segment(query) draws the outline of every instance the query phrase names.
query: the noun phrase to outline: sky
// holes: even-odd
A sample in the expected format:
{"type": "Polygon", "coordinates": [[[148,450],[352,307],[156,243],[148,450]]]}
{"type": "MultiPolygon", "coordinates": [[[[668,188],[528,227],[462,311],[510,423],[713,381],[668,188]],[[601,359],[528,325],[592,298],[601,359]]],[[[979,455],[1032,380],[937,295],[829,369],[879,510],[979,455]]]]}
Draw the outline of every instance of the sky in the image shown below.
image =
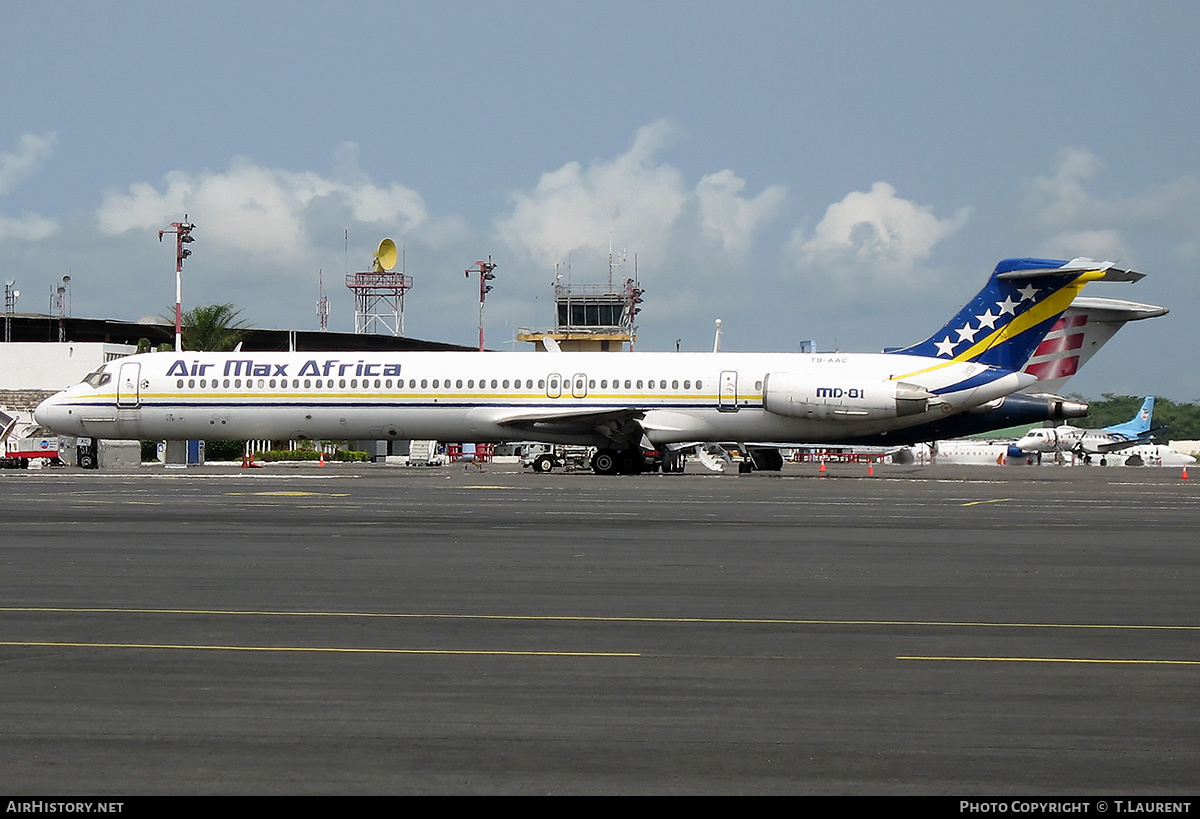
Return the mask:
{"type": "Polygon", "coordinates": [[[478,336],[478,281],[461,273],[489,255],[498,266],[485,311],[487,346],[515,350],[517,328],[550,328],[556,267],[574,283],[606,283],[610,246],[620,260],[618,281],[636,274],[646,292],[638,350],[711,350],[717,317],[726,351],[795,351],[809,339],[821,350],[868,352],[917,342],[935,331],[979,290],[999,259],[1018,256],[1109,259],[1147,274],[1138,284],[1092,284],[1085,294],[1168,306],[1170,315],[1128,325],[1065,389],[1093,398],[1109,392],[1200,401],[1200,370],[1190,353],[1200,293],[1200,5],[1187,2],[703,2],[528,2],[293,2],[117,3],[0,1],[0,274],[20,291],[19,312],[50,312],[50,290],[70,274],[72,315],[125,320],[173,314],[175,249],[156,232],[187,216],[197,227],[183,274],[184,306],[232,302],[250,326],[317,330],[318,279],[329,293],[331,330],[353,331],[354,305],[344,274],[369,269],[380,239],[394,238],[415,283],[406,300],[406,335],[473,346],[478,336]]]}

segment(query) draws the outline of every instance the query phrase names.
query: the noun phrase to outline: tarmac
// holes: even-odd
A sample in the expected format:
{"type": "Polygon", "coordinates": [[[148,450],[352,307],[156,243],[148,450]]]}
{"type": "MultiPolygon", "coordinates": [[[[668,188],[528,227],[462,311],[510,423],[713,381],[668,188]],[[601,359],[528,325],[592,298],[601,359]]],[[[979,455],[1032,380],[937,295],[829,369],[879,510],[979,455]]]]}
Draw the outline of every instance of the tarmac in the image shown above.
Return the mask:
{"type": "Polygon", "coordinates": [[[268,794],[675,794],[1192,795],[1200,768],[1200,538],[1200,487],[1175,469],[901,466],[788,464],[782,473],[603,476],[522,472],[514,466],[408,468],[373,465],[272,465],[260,470],[216,466],[92,473],[69,469],[0,473],[0,696],[4,702],[0,789],[11,795],[268,794]]]}

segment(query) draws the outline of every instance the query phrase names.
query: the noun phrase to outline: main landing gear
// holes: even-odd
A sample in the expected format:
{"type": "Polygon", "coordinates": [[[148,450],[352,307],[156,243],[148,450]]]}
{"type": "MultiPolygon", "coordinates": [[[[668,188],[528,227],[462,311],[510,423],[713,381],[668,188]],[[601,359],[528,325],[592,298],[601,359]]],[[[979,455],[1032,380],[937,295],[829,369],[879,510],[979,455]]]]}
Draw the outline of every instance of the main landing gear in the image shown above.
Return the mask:
{"type": "Polygon", "coordinates": [[[644,472],[658,472],[664,463],[661,453],[651,450],[636,449],[598,449],[592,457],[592,471],[598,474],[640,474],[644,472]]]}
{"type": "Polygon", "coordinates": [[[603,448],[596,451],[592,459],[592,468],[595,473],[601,475],[630,474],[639,474],[646,470],[646,461],[640,450],[618,450],[603,448]]]}

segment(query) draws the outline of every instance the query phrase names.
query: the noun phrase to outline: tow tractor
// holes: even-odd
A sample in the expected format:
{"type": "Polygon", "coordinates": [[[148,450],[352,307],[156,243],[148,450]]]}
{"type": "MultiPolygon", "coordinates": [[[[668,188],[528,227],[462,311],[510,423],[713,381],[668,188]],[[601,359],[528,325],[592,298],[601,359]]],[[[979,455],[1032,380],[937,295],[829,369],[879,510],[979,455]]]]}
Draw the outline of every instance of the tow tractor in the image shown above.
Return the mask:
{"type": "Polygon", "coordinates": [[[592,448],[581,446],[567,446],[544,444],[532,444],[525,448],[521,458],[521,467],[530,468],[539,473],[548,473],[557,468],[567,471],[581,471],[590,469],[592,448]]]}

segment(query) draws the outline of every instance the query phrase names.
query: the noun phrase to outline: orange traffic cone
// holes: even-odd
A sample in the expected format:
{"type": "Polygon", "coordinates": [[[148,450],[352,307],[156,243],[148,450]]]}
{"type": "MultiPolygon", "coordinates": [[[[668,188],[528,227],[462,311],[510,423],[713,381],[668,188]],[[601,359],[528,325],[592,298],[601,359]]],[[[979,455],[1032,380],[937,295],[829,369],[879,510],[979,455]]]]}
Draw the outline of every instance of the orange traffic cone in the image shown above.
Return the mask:
{"type": "Polygon", "coordinates": [[[319,457],[318,466],[323,467],[326,465],[324,454],[325,453],[321,452],[319,457]]]}
{"type": "Polygon", "coordinates": [[[1186,481],[1189,479],[1188,475],[1188,471],[1186,465],[1182,468],[1181,480],[1186,481]]]}
{"type": "Polygon", "coordinates": [[[826,473],[826,465],[824,460],[821,460],[819,469],[819,473],[823,475],[826,473]]]}
{"type": "Polygon", "coordinates": [[[873,476],[874,472],[873,463],[869,462],[868,464],[868,468],[867,472],[868,476],[873,476]]]}

